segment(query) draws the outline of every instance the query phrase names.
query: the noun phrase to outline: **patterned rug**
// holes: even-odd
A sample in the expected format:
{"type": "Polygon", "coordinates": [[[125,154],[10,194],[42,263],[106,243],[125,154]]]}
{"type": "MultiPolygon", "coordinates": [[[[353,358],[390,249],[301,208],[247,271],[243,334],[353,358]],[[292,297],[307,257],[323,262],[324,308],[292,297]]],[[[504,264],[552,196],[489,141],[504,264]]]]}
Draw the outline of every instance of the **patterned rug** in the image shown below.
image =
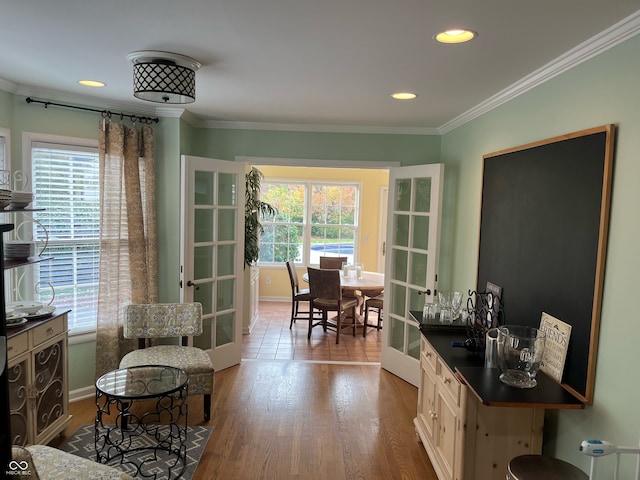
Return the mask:
{"type": "MultiPolygon", "coordinates": [[[[121,469],[130,475],[157,480],[167,480],[176,479],[181,469],[181,462],[179,468],[174,466],[176,459],[159,450],[154,458],[154,451],[143,450],[127,456],[126,462],[133,462],[138,465],[143,465],[139,474],[131,463],[121,463],[119,458],[114,459],[107,464],[121,469]]],[[[187,430],[186,450],[186,466],[179,479],[189,480],[192,478],[212,431],[212,427],[196,426],[189,426],[187,430]]],[[[94,425],[85,425],[80,428],[59,447],[62,450],[95,461],[96,457],[94,425]]],[[[154,447],[153,443],[144,439],[138,439],[132,444],[132,448],[145,446],[154,447]]]]}

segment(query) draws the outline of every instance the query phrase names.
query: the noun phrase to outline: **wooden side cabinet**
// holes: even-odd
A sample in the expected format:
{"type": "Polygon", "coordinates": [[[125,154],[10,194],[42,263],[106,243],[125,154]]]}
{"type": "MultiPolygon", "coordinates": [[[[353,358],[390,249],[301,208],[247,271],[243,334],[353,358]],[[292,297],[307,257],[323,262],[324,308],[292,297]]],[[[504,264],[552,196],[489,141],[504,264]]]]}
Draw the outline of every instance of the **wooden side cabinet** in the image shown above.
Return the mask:
{"type": "Polygon", "coordinates": [[[9,329],[7,342],[9,397],[12,444],[17,445],[46,444],[63,431],[70,421],[68,397],[68,374],[67,351],[68,339],[67,312],[46,320],[33,322],[33,328],[28,324],[13,333],[9,329]]]}
{"type": "Polygon", "coordinates": [[[512,407],[492,407],[484,405],[473,394],[468,396],[469,388],[443,359],[429,341],[423,335],[421,342],[420,367],[421,371],[418,400],[417,416],[414,422],[418,437],[427,452],[439,480],[504,480],[510,458],[524,454],[541,454],[544,408],[512,407]]]}
{"type": "Polygon", "coordinates": [[[456,377],[428,342],[422,337],[420,362],[421,370],[418,405],[418,414],[415,421],[417,435],[427,451],[440,480],[463,480],[462,476],[464,449],[464,435],[466,415],[467,389],[456,377]]]}

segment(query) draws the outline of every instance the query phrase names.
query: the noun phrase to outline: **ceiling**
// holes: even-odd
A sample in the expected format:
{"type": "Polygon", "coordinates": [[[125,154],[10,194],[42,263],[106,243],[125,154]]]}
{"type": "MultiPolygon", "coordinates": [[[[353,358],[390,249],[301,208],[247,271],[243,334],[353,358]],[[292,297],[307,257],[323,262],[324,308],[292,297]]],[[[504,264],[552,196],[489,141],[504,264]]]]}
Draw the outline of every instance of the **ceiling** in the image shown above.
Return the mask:
{"type": "Polygon", "coordinates": [[[203,64],[196,74],[196,102],[173,107],[177,113],[187,109],[197,121],[223,124],[296,125],[302,129],[385,128],[408,132],[442,128],[492,100],[521,90],[593,49],[610,43],[610,37],[636,34],[640,28],[640,0],[153,0],[110,0],[99,2],[80,0],[5,0],[2,6],[0,36],[0,89],[57,102],[74,102],[139,114],[167,114],[167,106],[135,99],[132,94],[132,66],[126,54],[140,50],[159,50],[191,56],[203,64]],[[460,26],[478,32],[477,38],[467,44],[443,45],[432,39],[437,32],[460,26]],[[415,100],[400,102],[389,97],[395,91],[411,91],[419,94],[415,100]],[[80,79],[102,80],[108,86],[94,90],[77,84],[80,79]]]}

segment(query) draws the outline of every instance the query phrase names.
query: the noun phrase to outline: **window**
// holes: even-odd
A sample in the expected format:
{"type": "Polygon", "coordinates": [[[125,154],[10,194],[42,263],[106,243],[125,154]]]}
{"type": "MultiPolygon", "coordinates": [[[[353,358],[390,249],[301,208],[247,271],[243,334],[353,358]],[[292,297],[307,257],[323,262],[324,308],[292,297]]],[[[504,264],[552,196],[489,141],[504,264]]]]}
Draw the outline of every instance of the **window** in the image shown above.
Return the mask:
{"type": "Polygon", "coordinates": [[[48,245],[44,254],[54,259],[38,263],[35,281],[39,283],[43,296],[47,286],[53,286],[55,293],[55,304],[58,309],[70,309],[69,326],[71,334],[85,333],[96,329],[96,320],[99,266],[99,164],[97,146],[89,146],[40,142],[31,142],[32,180],[34,199],[34,208],[42,208],[46,210],[35,212],[35,218],[44,228],[37,226],[34,231],[34,237],[39,245],[48,240],[48,245]]]}
{"type": "Polygon", "coordinates": [[[293,181],[288,182],[265,180],[262,184],[261,194],[262,200],[276,207],[279,213],[273,218],[261,218],[264,230],[260,238],[260,263],[281,263],[292,259],[299,263],[310,264],[319,264],[319,256],[346,256],[352,264],[357,256],[359,186],[355,184],[323,183],[293,181]]]}

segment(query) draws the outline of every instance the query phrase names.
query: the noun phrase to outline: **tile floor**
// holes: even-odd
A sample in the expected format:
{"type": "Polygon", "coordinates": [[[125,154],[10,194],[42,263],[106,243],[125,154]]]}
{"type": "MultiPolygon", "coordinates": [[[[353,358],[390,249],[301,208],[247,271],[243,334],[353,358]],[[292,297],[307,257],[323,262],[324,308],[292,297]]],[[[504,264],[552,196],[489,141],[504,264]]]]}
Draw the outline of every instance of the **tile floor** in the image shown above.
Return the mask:
{"type": "MultiPolygon", "coordinates": [[[[362,328],[357,328],[356,337],[352,337],[352,329],[344,329],[340,337],[340,344],[336,345],[336,333],[330,329],[325,333],[320,326],[313,328],[310,341],[307,338],[308,322],[299,320],[289,330],[290,316],[290,302],[271,302],[261,301],[259,305],[259,317],[251,333],[243,336],[242,359],[271,359],[327,361],[380,362],[380,351],[382,332],[372,328],[368,329],[366,338],[362,336],[362,328]]],[[[369,315],[369,323],[377,322],[376,312],[371,311],[369,315]]]]}

